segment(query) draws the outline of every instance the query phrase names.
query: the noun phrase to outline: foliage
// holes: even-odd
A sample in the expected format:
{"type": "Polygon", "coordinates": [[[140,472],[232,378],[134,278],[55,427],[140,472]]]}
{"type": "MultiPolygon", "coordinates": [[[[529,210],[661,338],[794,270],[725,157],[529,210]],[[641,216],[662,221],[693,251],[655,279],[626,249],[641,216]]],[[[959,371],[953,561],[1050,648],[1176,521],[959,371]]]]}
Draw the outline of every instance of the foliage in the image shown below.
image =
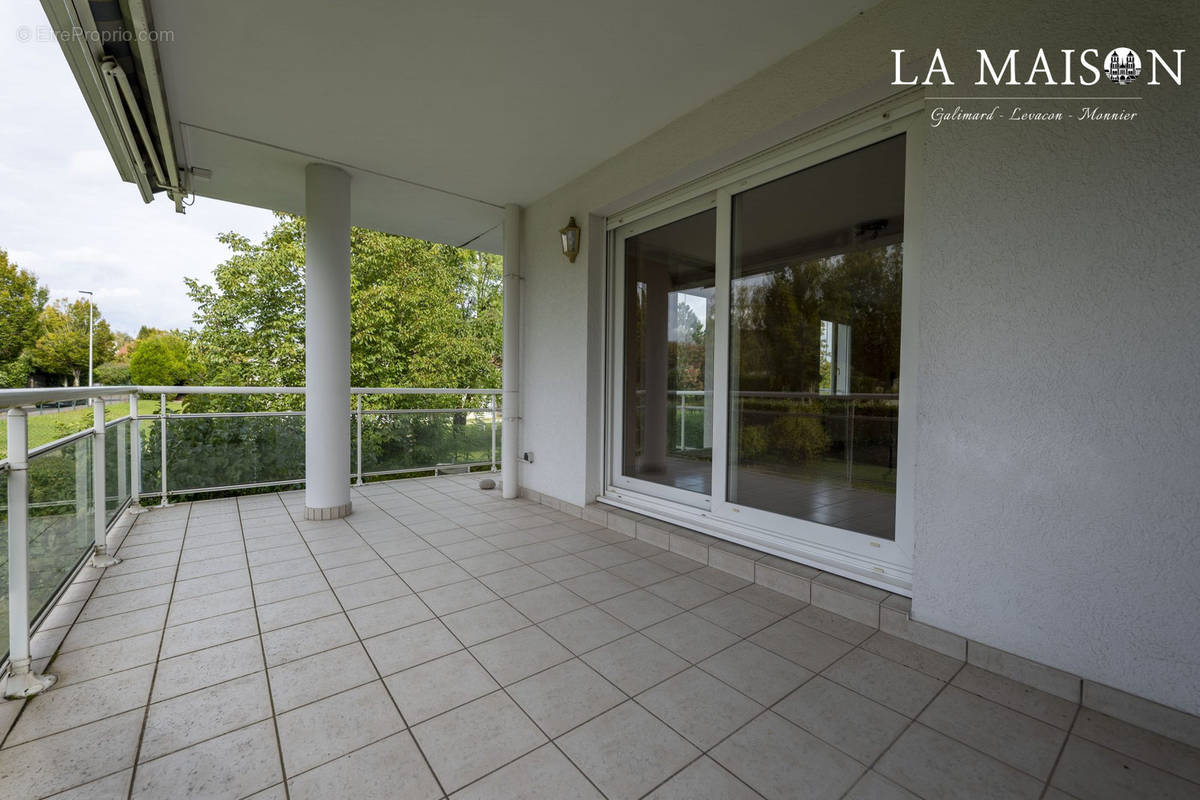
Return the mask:
{"type": "Polygon", "coordinates": [[[130,363],[111,361],[96,366],[94,372],[95,382],[102,385],[115,386],[130,385],[132,381],[130,363]]]}
{"type": "Polygon", "coordinates": [[[6,251],[0,249],[0,364],[6,364],[17,359],[25,349],[33,344],[39,333],[38,320],[48,297],[47,288],[38,285],[36,275],[10,262],[6,251]]]}
{"type": "Polygon", "coordinates": [[[135,384],[146,386],[177,386],[189,382],[194,372],[190,358],[190,350],[188,342],[179,335],[172,333],[164,333],[150,336],[139,343],[131,356],[129,366],[130,377],[135,384]]]}
{"type": "Polygon", "coordinates": [[[30,377],[34,370],[31,353],[24,351],[16,358],[6,363],[0,363],[0,388],[23,388],[28,386],[30,377]]]}
{"type": "Polygon", "coordinates": [[[805,461],[819,457],[829,449],[830,439],[823,426],[819,417],[797,413],[777,417],[769,426],[769,436],[772,449],[791,461],[805,461]]]}
{"type": "MultiPolygon", "coordinates": [[[[360,386],[433,386],[489,388],[499,386],[501,338],[501,266],[498,257],[354,227],[351,234],[351,383],[360,386]]],[[[212,385],[296,386],[304,384],[304,219],[278,214],[276,225],[259,244],[232,232],[219,237],[232,250],[230,258],[216,268],[212,285],[187,278],[188,293],[196,305],[193,355],[200,382],[212,385]]],[[[302,401],[299,397],[242,396],[223,398],[189,398],[189,409],[299,409],[302,401]]],[[[392,398],[365,398],[367,408],[413,404],[445,406],[463,402],[466,398],[392,398]]]]}
{"type": "Polygon", "coordinates": [[[739,432],[739,444],[737,456],[740,461],[752,461],[765,453],[768,448],[769,442],[765,426],[757,425],[744,425],[739,432]]]}
{"type": "MultiPolygon", "coordinates": [[[[75,385],[79,385],[81,374],[87,370],[89,353],[89,301],[81,299],[69,303],[64,298],[45,308],[40,315],[41,334],[36,340],[33,350],[33,363],[37,368],[56,376],[73,376],[75,385]]],[[[94,312],[94,363],[102,363],[112,359],[115,349],[115,337],[97,307],[94,312]]]]}

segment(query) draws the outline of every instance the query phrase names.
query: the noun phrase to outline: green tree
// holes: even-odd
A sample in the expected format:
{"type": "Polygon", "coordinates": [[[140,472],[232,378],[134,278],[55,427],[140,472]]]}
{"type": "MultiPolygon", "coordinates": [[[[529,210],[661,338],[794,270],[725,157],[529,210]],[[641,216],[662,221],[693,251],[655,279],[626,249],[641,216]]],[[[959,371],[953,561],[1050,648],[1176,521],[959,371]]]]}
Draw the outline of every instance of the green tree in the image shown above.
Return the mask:
{"type": "MultiPolygon", "coordinates": [[[[88,369],[89,345],[89,302],[82,299],[70,303],[65,299],[60,299],[43,310],[40,317],[41,333],[34,345],[32,353],[34,366],[53,375],[72,378],[77,387],[80,383],[80,376],[88,369]]],[[[102,317],[97,307],[94,312],[94,363],[98,364],[111,360],[115,350],[113,334],[107,322],[102,317]]]]}
{"type": "Polygon", "coordinates": [[[113,361],[101,364],[95,367],[95,382],[102,385],[115,386],[128,385],[132,383],[130,366],[127,362],[113,361]]]}
{"type": "Polygon", "coordinates": [[[9,261],[7,252],[0,248],[0,386],[14,387],[27,385],[32,363],[26,351],[36,340],[39,333],[39,317],[45,305],[48,295],[47,290],[39,285],[34,274],[9,261]]]}
{"type": "MultiPolygon", "coordinates": [[[[351,381],[358,386],[435,386],[492,388],[500,384],[502,266],[499,257],[354,227],[351,236],[351,381]]],[[[232,251],[229,259],[216,268],[212,285],[186,278],[189,295],[197,306],[193,353],[200,381],[212,385],[304,385],[304,219],[281,214],[261,244],[230,232],[219,237],[232,251]]],[[[260,399],[257,407],[299,407],[296,397],[260,399]]],[[[226,402],[244,406],[246,399],[231,399],[226,402]]]]}
{"type": "Polygon", "coordinates": [[[129,370],[132,381],[138,385],[175,386],[183,384],[191,380],[193,374],[188,342],[176,333],[165,333],[152,336],[141,341],[130,360],[129,370]]]}

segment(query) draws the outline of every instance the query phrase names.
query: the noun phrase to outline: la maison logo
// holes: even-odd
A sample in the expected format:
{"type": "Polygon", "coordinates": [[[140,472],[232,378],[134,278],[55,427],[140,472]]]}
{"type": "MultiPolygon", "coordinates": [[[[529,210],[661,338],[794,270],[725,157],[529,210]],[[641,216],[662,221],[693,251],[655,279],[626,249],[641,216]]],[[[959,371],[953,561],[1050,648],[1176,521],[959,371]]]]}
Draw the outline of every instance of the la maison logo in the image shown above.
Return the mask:
{"type": "MultiPolygon", "coordinates": [[[[1095,86],[1105,78],[1117,85],[1128,85],[1140,79],[1145,62],[1149,73],[1148,86],[1157,86],[1169,82],[1177,86],[1182,84],[1183,49],[1161,52],[1153,49],[1144,50],[1144,57],[1130,47],[1115,47],[1104,56],[1098,48],[1080,50],[1064,49],[1048,54],[1043,48],[1029,54],[1017,49],[1009,50],[1004,57],[994,57],[986,50],[978,49],[974,86],[1095,86]]],[[[905,49],[894,49],[894,86],[951,86],[956,85],[941,49],[937,47],[923,73],[904,66],[905,49]]]]}

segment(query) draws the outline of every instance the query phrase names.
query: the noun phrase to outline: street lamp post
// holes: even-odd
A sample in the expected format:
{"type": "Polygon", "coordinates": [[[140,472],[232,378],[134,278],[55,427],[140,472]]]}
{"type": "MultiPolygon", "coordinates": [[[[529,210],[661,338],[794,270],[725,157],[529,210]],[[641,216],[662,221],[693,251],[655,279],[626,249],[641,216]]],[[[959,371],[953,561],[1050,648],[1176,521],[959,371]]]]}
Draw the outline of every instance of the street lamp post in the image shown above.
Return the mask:
{"type": "MultiPolygon", "coordinates": [[[[94,306],[93,297],[93,291],[79,290],[79,294],[86,294],[89,298],[89,350],[88,373],[88,385],[90,388],[93,384],[93,348],[94,344],[93,323],[94,306]]],[[[89,398],[89,406],[91,403],[91,398],[89,398]]]]}

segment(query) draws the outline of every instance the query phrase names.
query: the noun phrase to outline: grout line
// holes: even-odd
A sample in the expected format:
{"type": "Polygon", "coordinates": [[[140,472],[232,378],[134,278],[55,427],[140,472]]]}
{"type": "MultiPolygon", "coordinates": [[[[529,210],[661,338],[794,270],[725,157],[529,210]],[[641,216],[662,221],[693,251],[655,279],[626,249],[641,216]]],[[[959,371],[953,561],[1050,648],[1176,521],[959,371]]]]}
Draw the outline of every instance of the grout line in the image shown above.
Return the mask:
{"type": "Polygon", "coordinates": [[[1039,800],[1043,800],[1051,787],[1051,783],[1056,773],[1079,716],[1083,707],[1077,703],[1071,723],[1061,743],[1052,766],[1045,781],[1039,800]]]}
{"type": "MultiPolygon", "coordinates": [[[[382,674],[364,643],[356,628],[354,628],[353,623],[349,621],[349,617],[342,601],[337,595],[325,574],[323,567],[320,573],[325,580],[337,603],[342,610],[341,613],[347,620],[355,634],[357,644],[363,651],[375,672],[378,680],[385,692],[392,701],[393,702],[393,706],[396,710],[401,722],[404,726],[404,732],[407,732],[418,752],[421,756],[430,774],[433,778],[443,796],[447,795],[446,789],[441,780],[433,768],[428,758],[416,737],[412,732],[412,729],[395,699],[392,695],[383,679],[384,676],[382,674]]],[[[343,753],[328,761],[316,766],[321,766],[326,763],[333,761],[345,756],[347,754],[343,753]]],[[[300,533],[303,539],[303,534],[298,524],[296,526],[297,532],[300,533]]],[[[312,553],[311,549],[308,544],[307,540],[305,540],[305,547],[312,553]]],[[[365,497],[360,501],[370,503],[371,501],[365,497]]],[[[282,741],[280,740],[281,755],[280,755],[282,764],[282,741]]],[[[288,777],[285,770],[284,777],[286,785],[288,777]]],[[[328,698],[319,698],[320,701],[328,698]]],[[[391,569],[391,564],[387,566],[391,569]]],[[[372,742],[368,744],[373,744],[376,742],[372,742]]],[[[265,652],[264,654],[264,662],[265,660],[265,652]]],[[[350,687],[354,689],[358,687],[350,687]]],[[[383,741],[381,739],[375,741],[383,741]]],[[[431,608],[429,613],[432,613],[431,608]]],[[[373,682],[372,680],[367,683],[373,682]]],[[[372,502],[371,505],[375,505],[372,502]]],[[[348,525],[347,527],[352,527],[348,525]]]]}
{"type": "MultiPolygon", "coordinates": [[[[271,675],[268,669],[262,630],[254,584],[251,578],[249,586],[260,654],[262,661],[271,721],[275,737],[285,800],[290,797],[290,789],[288,783],[288,777],[283,757],[282,745],[271,684],[271,675]]],[[[238,528],[242,535],[243,556],[247,559],[247,571],[249,572],[249,556],[246,548],[245,531],[240,512],[240,506],[235,498],[235,508],[238,512],[238,528]]]]}
{"type": "MultiPolygon", "coordinates": [[[[150,699],[152,695],[161,659],[162,648],[166,633],[171,600],[169,597],[167,613],[164,617],[150,684],[147,691],[144,711],[138,734],[136,747],[133,755],[129,785],[127,793],[127,800],[132,800],[139,759],[142,747],[150,709],[150,699]]],[[[189,503],[186,514],[183,514],[183,536],[181,543],[187,539],[187,526],[190,521],[192,507],[189,503]]],[[[175,568],[175,575],[178,575],[182,557],[182,547],[175,568]]],[[[173,580],[170,594],[173,599],[175,584],[173,580]]]]}

